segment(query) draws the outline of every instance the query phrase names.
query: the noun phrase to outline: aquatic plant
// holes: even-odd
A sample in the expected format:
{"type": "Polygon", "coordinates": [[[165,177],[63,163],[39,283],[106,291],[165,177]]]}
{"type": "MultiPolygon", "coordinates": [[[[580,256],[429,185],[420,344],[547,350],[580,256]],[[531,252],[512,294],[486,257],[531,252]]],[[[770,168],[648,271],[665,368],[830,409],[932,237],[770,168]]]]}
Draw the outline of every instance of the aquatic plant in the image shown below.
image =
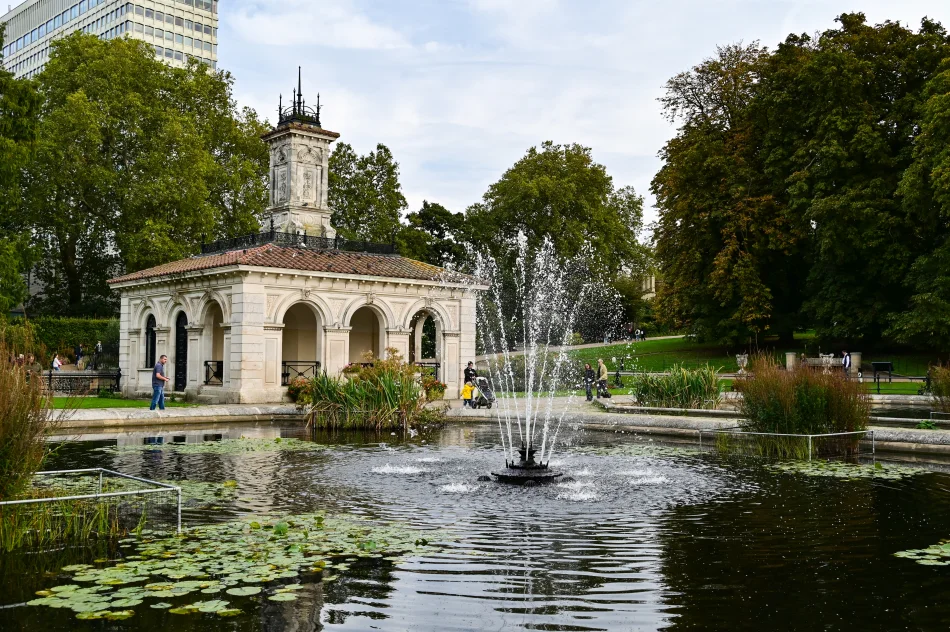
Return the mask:
{"type": "Polygon", "coordinates": [[[895,557],[910,559],[922,565],[933,566],[943,566],[950,565],[950,540],[944,540],[939,543],[931,546],[925,549],[912,549],[901,551],[894,553],[895,557]]]}
{"type": "Polygon", "coordinates": [[[308,418],[308,425],[323,429],[370,429],[378,431],[404,429],[419,422],[420,417],[430,424],[437,421],[433,416],[445,419],[438,412],[426,411],[424,393],[419,377],[420,369],[412,364],[406,363],[396,349],[389,348],[385,359],[374,359],[372,354],[366,354],[363,365],[352,365],[343,377],[331,377],[325,371],[310,380],[310,399],[312,403],[308,418]]]}
{"type": "MultiPolygon", "coordinates": [[[[862,384],[847,379],[842,372],[821,372],[803,368],[788,372],[772,357],[761,353],[750,361],[751,374],[734,381],[734,388],[743,394],[738,406],[742,420],[739,426],[746,432],[806,435],[859,432],[867,429],[870,416],[869,397],[862,384]]],[[[862,435],[812,438],[810,442],[806,437],[746,437],[721,435],[716,439],[719,448],[731,450],[741,449],[781,458],[805,458],[816,455],[847,455],[856,454],[862,435]]]]}
{"type": "Polygon", "coordinates": [[[815,460],[809,461],[796,460],[792,461],[768,464],[769,469],[785,473],[799,474],[809,476],[837,478],[851,480],[866,479],[897,480],[926,473],[924,469],[907,466],[877,462],[871,463],[854,463],[838,461],[815,460]]]}
{"type": "Polygon", "coordinates": [[[50,398],[41,375],[29,372],[26,366],[17,364],[16,359],[19,349],[8,344],[0,329],[0,501],[16,499],[28,489],[33,476],[40,468],[48,452],[46,439],[55,429],[58,423],[70,411],[66,410],[55,416],[50,407],[50,398]]]}
{"type": "Polygon", "coordinates": [[[933,400],[934,407],[943,412],[950,413],[950,364],[946,365],[940,365],[931,367],[930,371],[931,383],[931,393],[933,400]]]}
{"type": "Polygon", "coordinates": [[[283,585],[279,583],[308,575],[325,582],[334,580],[333,572],[346,572],[349,561],[362,557],[382,557],[395,562],[430,545],[428,541],[445,538],[441,532],[414,530],[403,525],[387,524],[345,515],[303,514],[299,515],[249,517],[241,520],[187,529],[179,536],[145,532],[140,536],[121,540],[121,546],[128,550],[123,559],[65,566],[61,570],[70,575],[70,582],[39,591],[29,605],[68,608],[77,613],[77,618],[111,618],[108,613],[122,612],[151,600],[150,607],[169,610],[172,614],[210,613],[231,616],[241,612],[231,604],[232,598],[255,597],[262,594],[272,601],[291,601],[287,595],[302,587],[297,583],[283,585]],[[205,601],[193,601],[195,594],[208,595],[205,601]],[[190,595],[189,604],[175,601],[190,595]]]}
{"type": "Polygon", "coordinates": [[[675,363],[666,374],[643,373],[635,375],[632,380],[630,393],[640,405],[669,408],[698,409],[717,409],[721,400],[717,370],[709,365],[698,368],[689,368],[675,363]]]}
{"type": "Polygon", "coordinates": [[[292,438],[275,438],[271,439],[253,438],[242,437],[235,439],[225,439],[195,443],[180,443],[142,444],[100,447],[98,451],[113,453],[167,451],[183,454],[212,454],[223,455],[253,452],[288,451],[313,451],[325,449],[323,445],[308,441],[292,438]]]}
{"type": "Polygon", "coordinates": [[[56,501],[37,504],[19,504],[0,507],[0,549],[7,552],[22,548],[39,548],[55,544],[74,543],[86,543],[92,539],[112,538],[129,533],[132,528],[141,524],[146,512],[144,506],[140,511],[138,520],[123,519],[123,506],[113,502],[102,502],[90,499],[56,501]]]}

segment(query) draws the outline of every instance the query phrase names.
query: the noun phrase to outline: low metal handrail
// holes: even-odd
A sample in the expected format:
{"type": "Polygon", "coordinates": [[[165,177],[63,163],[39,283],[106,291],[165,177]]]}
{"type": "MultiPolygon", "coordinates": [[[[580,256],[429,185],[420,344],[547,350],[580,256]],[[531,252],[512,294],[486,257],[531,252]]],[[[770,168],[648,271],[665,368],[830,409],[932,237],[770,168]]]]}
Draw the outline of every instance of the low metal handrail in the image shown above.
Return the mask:
{"type": "Polygon", "coordinates": [[[121,370],[109,371],[55,371],[51,369],[47,371],[47,385],[49,392],[76,393],[85,393],[95,390],[108,390],[114,393],[120,391],[121,370]],[[94,381],[96,388],[92,389],[94,381]],[[105,387],[102,385],[105,380],[105,387]]]}
{"type": "Polygon", "coordinates": [[[419,361],[412,363],[416,366],[423,368],[429,368],[433,369],[433,376],[436,380],[440,380],[439,374],[441,366],[441,363],[436,361],[426,361],[422,360],[424,361],[419,361]]]}
{"type": "Polygon", "coordinates": [[[291,381],[300,377],[307,379],[316,377],[322,364],[318,361],[282,361],[281,381],[281,385],[285,386],[289,385],[291,381]]]}
{"type": "Polygon", "coordinates": [[[755,432],[743,431],[741,426],[717,429],[699,429],[698,434],[700,447],[702,447],[702,439],[703,433],[720,434],[727,434],[743,436],[795,437],[808,439],[808,460],[812,459],[812,438],[819,438],[837,436],[862,435],[870,435],[871,445],[871,453],[875,453],[874,430],[840,432],[836,433],[827,433],[805,434],[755,432]]]}
{"type": "Polygon", "coordinates": [[[204,361],[205,372],[204,385],[223,385],[223,372],[224,362],[219,360],[204,361]]]}
{"type": "Polygon", "coordinates": [[[137,495],[153,493],[166,493],[170,490],[176,492],[177,498],[177,533],[181,533],[181,504],[182,493],[180,487],[103,468],[84,468],[76,469],[45,471],[36,472],[35,476],[48,476],[66,474],[74,474],[94,472],[100,474],[96,494],[88,494],[25,499],[18,500],[0,501],[0,506],[27,504],[37,504],[68,500],[82,500],[137,495]],[[159,489],[149,489],[112,492],[102,492],[103,475],[105,473],[155,486],[159,489]]]}

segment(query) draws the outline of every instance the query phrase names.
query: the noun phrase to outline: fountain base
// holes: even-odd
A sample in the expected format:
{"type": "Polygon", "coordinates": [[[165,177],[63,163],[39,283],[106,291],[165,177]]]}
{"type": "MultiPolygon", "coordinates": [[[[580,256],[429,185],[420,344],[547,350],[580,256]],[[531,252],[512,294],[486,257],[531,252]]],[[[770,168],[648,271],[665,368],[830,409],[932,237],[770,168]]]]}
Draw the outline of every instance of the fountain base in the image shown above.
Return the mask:
{"type": "Polygon", "coordinates": [[[490,473],[500,482],[518,485],[535,485],[554,482],[564,474],[550,469],[547,463],[537,463],[534,458],[535,448],[523,446],[519,451],[520,457],[520,463],[506,462],[506,468],[499,472],[490,473]]]}

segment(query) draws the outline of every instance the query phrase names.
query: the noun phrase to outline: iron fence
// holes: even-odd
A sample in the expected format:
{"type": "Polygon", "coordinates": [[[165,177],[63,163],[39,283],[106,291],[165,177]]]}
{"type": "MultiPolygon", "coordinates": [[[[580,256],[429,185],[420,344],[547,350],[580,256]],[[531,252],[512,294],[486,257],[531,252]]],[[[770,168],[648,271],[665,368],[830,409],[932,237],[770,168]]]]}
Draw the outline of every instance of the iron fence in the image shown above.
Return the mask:
{"type": "Polygon", "coordinates": [[[321,366],[320,361],[282,361],[281,382],[282,386],[288,386],[290,382],[299,377],[307,379],[311,379],[316,376],[321,366]]]}
{"type": "Polygon", "coordinates": [[[204,381],[204,385],[223,385],[223,372],[224,362],[219,360],[204,361],[205,374],[204,381]]]}
{"type": "Polygon", "coordinates": [[[93,393],[104,390],[115,393],[120,391],[121,371],[117,369],[113,371],[56,371],[49,369],[46,378],[49,392],[75,395],[93,393]]]}

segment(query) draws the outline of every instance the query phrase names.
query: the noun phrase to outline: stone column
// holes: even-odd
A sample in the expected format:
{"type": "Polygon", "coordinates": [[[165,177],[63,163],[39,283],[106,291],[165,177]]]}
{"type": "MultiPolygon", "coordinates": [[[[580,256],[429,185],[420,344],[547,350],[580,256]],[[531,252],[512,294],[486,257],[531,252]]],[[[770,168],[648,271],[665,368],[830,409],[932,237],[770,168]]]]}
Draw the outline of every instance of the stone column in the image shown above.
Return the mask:
{"type": "Polygon", "coordinates": [[[264,327],[264,360],[263,364],[264,382],[264,388],[271,389],[282,387],[282,345],[284,324],[267,323],[264,327]]]}
{"type": "Polygon", "coordinates": [[[222,358],[223,362],[222,377],[222,381],[225,386],[230,386],[230,368],[231,340],[230,325],[223,325],[224,334],[223,341],[222,358]]]}
{"type": "MultiPolygon", "coordinates": [[[[405,361],[409,361],[409,340],[410,336],[409,332],[399,329],[387,329],[387,347],[396,348],[405,361]]],[[[421,358],[417,350],[416,357],[417,361],[421,358]]],[[[416,344],[417,349],[419,348],[419,342],[417,337],[416,344]]]]}
{"type": "Polygon", "coordinates": [[[798,362],[798,357],[796,352],[786,352],[786,369],[789,371],[793,371],[796,369],[798,362]]]}
{"type": "Polygon", "coordinates": [[[203,358],[203,353],[202,336],[204,332],[204,325],[190,326],[186,328],[188,339],[188,359],[186,391],[197,389],[204,384],[204,361],[211,358],[203,358]]]}
{"type": "Polygon", "coordinates": [[[121,391],[126,394],[130,394],[135,389],[135,375],[134,371],[135,367],[130,352],[133,347],[130,347],[131,309],[130,302],[128,296],[122,296],[120,303],[120,325],[119,348],[119,367],[122,377],[120,384],[121,391]]]}
{"type": "MultiPolygon", "coordinates": [[[[417,362],[423,359],[422,348],[422,342],[425,319],[429,316],[420,316],[417,320],[414,326],[414,357],[417,362]]],[[[440,343],[437,339],[436,344],[440,343]]],[[[408,353],[406,356],[408,360],[408,353]]]]}
{"type": "Polygon", "coordinates": [[[463,365],[461,356],[460,333],[456,332],[444,332],[444,354],[441,364],[440,379],[447,384],[446,393],[446,399],[458,399],[462,383],[462,367],[463,365]]]}
{"type": "Polygon", "coordinates": [[[326,363],[325,369],[329,375],[338,375],[349,362],[349,340],[351,327],[325,327],[324,330],[325,335],[326,363]]]}
{"type": "Polygon", "coordinates": [[[138,373],[137,369],[141,368],[143,362],[139,353],[142,347],[141,329],[128,329],[127,341],[125,337],[120,338],[120,369],[122,373],[121,384],[122,388],[122,392],[128,394],[134,392],[138,384],[138,373]],[[123,344],[127,350],[123,351],[123,344]]]}
{"type": "Polygon", "coordinates": [[[862,356],[862,352],[851,352],[852,365],[850,371],[850,376],[856,377],[861,370],[862,356]]]}

